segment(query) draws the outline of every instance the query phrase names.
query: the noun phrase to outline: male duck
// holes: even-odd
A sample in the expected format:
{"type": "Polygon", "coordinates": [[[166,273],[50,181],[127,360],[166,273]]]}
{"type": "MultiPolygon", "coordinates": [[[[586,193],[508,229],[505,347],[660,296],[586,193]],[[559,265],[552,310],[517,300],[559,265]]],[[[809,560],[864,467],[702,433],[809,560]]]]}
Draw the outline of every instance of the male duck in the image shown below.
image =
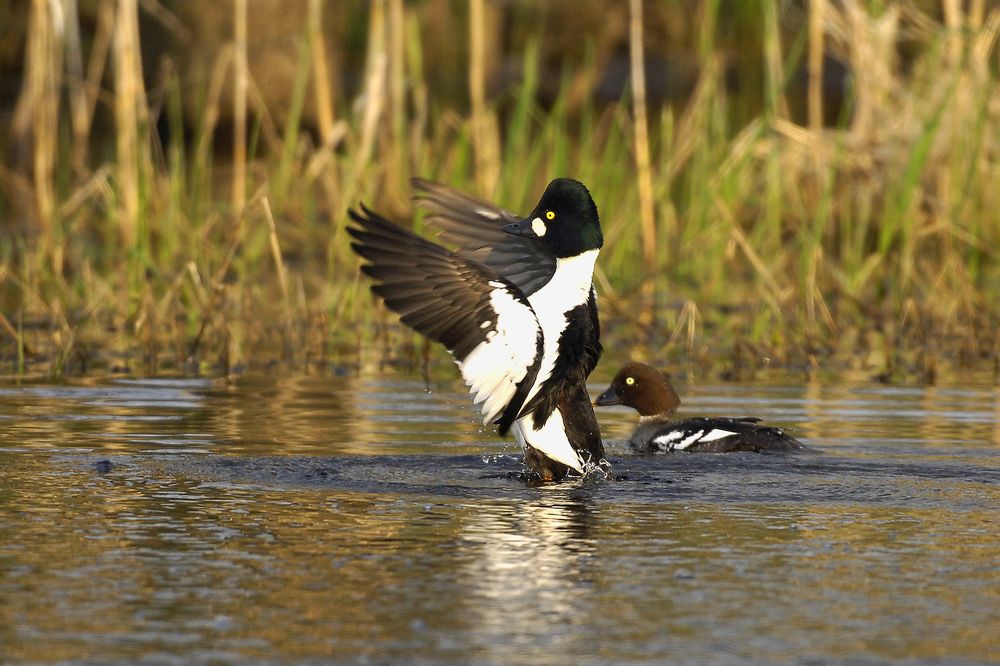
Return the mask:
{"type": "Polygon", "coordinates": [[[586,387],[586,379],[596,365],[602,351],[592,274],[603,239],[597,208],[587,188],[578,181],[562,178],[551,181],[533,211],[523,218],[442,185],[414,179],[418,203],[429,211],[426,220],[442,229],[441,238],[458,247],[453,251],[424,239],[361,206],[361,212],[348,211],[357,226],[349,228],[353,249],[368,262],[361,270],[375,281],[371,288],[408,326],[449,349],[484,416],[484,423],[496,423],[501,436],[511,430],[524,451],[526,466],[543,480],[559,480],[572,470],[581,474],[594,465],[608,472],[598,423],[586,387]]]}
{"type": "Polygon", "coordinates": [[[720,418],[700,417],[674,421],[669,420],[680,404],[680,400],[668,377],[659,371],[643,363],[629,362],[621,368],[610,385],[594,402],[600,406],[621,404],[636,409],[640,415],[640,423],[631,437],[630,444],[635,449],[653,453],[678,451],[719,453],[741,451],[764,452],[803,450],[805,446],[778,428],[759,425],[759,418],[720,418]]]}

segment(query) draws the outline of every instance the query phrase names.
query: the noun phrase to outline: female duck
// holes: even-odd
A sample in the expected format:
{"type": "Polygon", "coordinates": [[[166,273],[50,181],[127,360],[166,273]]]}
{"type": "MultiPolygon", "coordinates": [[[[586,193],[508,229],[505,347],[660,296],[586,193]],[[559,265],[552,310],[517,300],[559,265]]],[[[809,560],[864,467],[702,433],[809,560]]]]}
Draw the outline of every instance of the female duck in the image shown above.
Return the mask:
{"type": "Polygon", "coordinates": [[[631,362],[623,366],[613,380],[610,387],[595,400],[595,405],[602,406],[621,404],[636,409],[640,415],[640,423],[631,437],[630,444],[634,449],[653,453],[678,451],[719,453],[741,451],[764,452],[805,450],[804,446],[779,428],[760,425],[758,418],[724,418],[700,417],[674,421],[669,420],[680,404],[680,400],[668,377],[659,371],[643,363],[631,362]]]}

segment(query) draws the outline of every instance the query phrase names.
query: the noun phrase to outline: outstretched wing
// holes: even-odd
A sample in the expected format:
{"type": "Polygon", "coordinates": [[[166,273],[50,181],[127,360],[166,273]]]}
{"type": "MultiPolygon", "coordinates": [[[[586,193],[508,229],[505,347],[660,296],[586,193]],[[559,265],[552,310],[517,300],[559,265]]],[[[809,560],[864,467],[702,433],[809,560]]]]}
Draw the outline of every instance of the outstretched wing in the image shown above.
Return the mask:
{"type": "Polygon", "coordinates": [[[447,250],[404,229],[362,206],[362,214],[352,210],[348,212],[358,226],[347,228],[353,238],[352,249],[369,262],[360,269],[375,281],[371,289],[409,326],[434,341],[441,342],[453,355],[464,379],[484,413],[484,423],[496,422],[504,435],[516,417],[537,374],[542,344],[541,327],[526,298],[516,286],[487,266],[447,250]]]}
{"type": "Polygon", "coordinates": [[[546,284],[555,272],[556,258],[541,244],[530,239],[514,236],[501,231],[501,226],[518,222],[521,218],[506,210],[441,184],[413,177],[410,182],[415,191],[414,201],[428,212],[424,219],[441,230],[439,237],[444,241],[457,247],[460,254],[488,266],[518,287],[525,296],[529,296],[546,284]]]}

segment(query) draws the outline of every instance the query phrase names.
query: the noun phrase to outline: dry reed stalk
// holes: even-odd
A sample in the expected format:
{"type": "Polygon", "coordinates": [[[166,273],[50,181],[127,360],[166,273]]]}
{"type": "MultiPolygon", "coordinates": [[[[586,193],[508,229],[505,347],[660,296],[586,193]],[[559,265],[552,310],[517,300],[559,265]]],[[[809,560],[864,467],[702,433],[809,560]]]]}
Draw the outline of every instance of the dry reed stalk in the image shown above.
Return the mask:
{"type": "MultiPolygon", "coordinates": [[[[87,134],[79,134],[77,127],[77,118],[86,110],[86,101],[85,84],[83,70],[83,58],[80,34],[80,28],[76,0],[64,0],[62,4],[65,14],[65,61],[68,95],[73,131],[73,143],[86,142],[87,134]]],[[[81,157],[74,144],[72,151],[72,166],[77,173],[81,173],[85,165],[85,153],[81,157]]]]}
{"type": "Polygon", "coordinates": [[[193,261],[189,261],[186,265],[186,269],[190,277],[195,295],[202,310],[205,310],[210,300],[208,287],[205,283],[200,274],[197,264],[193,261]]]}
{"type": "MultiPolygon", "coordinates": [[[[646,113],[646,91],[644,65],[644,54],[642,24],[642,0],[630,0],[630,40],[631,83],[633,102],[634,144],[638,183],[643,253],[646,273],[651,276],[656,273],[656,247],[657,241],[647,120],[646,113]]],[[[645,306],[643,316],[644,323],[652,323],[652,299],[654,295],[654,280],[649,280],[644,283],[645,306]]]]}
{"type": "Polygon", "coordinates": [[[113,44],[115,60],[115,113],[117,136],[118,179],[121,202],[120,229],[124,243],[129,247],[136,241],[136,230],[140,213],[140,172],[144,163],[140,126],[145,128],[147,124],[146,112],[147,106],[142,73],[139,33],[137,0],[119,0],[116,15],[113,44]]]}
{"type": "Polygon", "coordinates": [[[56,205],[55,198],[54,173],[57,150],[57,124],[59,101],[59,76],[61,72],[61,37],[63,32],[62,17],[52,12],[62,7],[47,0],[32,0],[28,30],[25,74],[23,88],[16,107],[12,124],[13,136],[30,134],[32,139],[33,181],[35,217],[43,233],[51,230],[56,205]]]}
{"type": "Polygon", "coordinates": [[[134,327],[134,331],[136,335],[142,332],[148,318],[154,321],[162,320],[166,313],[167,309],[175,299],[183,284],[186,273],[182,271],[176,274],[169,287],[165,290],[164,294],[152,308],[146,308],[137,316],[134,327]]]}
{"type": "Polygon", "coordinates": [[[894,80],[893,65],[897,40],[900,14],[896,6],[889,6],[880,18],[875,19],[855,0],[844,3],[842,11],[846,20],[846,30],[851,50],[850,57],[851,67],[855,77],[855,107],[851,130],[855,140],[862,144],[875,142],[875,133],[880,124],[876,115],[882,110],[890,108],[889,100],[891,84],[894,80]]]}
{"type": "Polygon", "coordinates": [[[246,124],[248,79],[247,46],[247,0],[234,0],[234,11],[235,41],[234,45],[233,134],[232,206],[234,215],[241,216],[246,199],[246,124]]]}
{"type": "MultiPolygon", "coordinates": [[[[974,76],[978,88],[982,89],[986,86],[992,87],[994,83],[991,73],[991,55],[1000,38],[1000,9],[991,12],[984,22],[982,22],[972,35],[970,48],[969,69],[974,76]]],[[[982,169],[980,173],[986,173],[988,169],[982,169]]]]}
{"type": "Polygon", "coordinates": [[[309,0],[307,31],[310,43],[313,65],[314,99],[322,144],[327,147],[332,147],[336,143],[333,108],[332,103],[333,98],[330,85],[330,70],[327,60],[328,53],[323,32],[322,14],[323,0],[309,0]]]}
{"type": "MultiPolygon", "coordinates": [[[[229,67],[233,58],[232,48],[221,48],[213,66],[206,93],[203,114],[199,127],[198,141],[195,148],[193,171],[200,174],[205,172],[212,153],[212,145],[213,137],[220,113],[221,99],[229,67]]],[[[275,146],[281,146],[278,139],[275,146]]]]}
{"type": "Polygon", "coordinates": [[[311,74],[311,61],[310,46],[307,39],[299,44],[297,50],[297,63],[288,112],[282,134],[282,147],[277,171],[270,187],[270,192],[279,201],[284,201],[293,178],[293,174],[297,175],[300,171],[299,159],[306,148],[306,142],[302,141],[302,123],[306,94],[311,74]]]}
{"type": "Polygon", "coordinates": [[[970,27],[973,32],[977,32],[982,28],[985,17],[985,0],[971,0],[969,4],[968,18],[970,27]]]}
{"type": "Polygon", "coordinates": [[[112,170],[110,165],[105,164],[88,177],[71,195],[65,197],[59,209],[59,216],[64,219],[70,218],[88,201],[98,196],[103,199],[102,203],[109,208],[113,207],[114,196],[110,181],[112,170]]]}
{"type": "Polygon", "coordinates": [[[697,332],[697,321],[702,318],[701,314],[695,301],[688,299],[684,303],[678,317],[678,320],[666,343],[663,345],[662,350],[666,351],[672,348],[682,333],[686,332],[686,350],[689,357],[693,355],[694,349],[694,344],[697,332]]]}
{"type": "Polygon", "coordinates": [[[947,32],[946,42],[950,67],[956,67],[961,63],[964,46],[964,41],[962,32],[963,24],[962,8],[960,0],[942,0],[942,11],[947,32]]]}
{"type": "Polygon", "coordinates": [[[417,16],[412,13],[407,17],[406,25],[408,70],[411,77],[412,120],[410,124],[409,151],[410,172],[415,173],[418,169],[421,156],[424,152],[424,138],[426,134],[429,112],[428,95],[428,88],[423,74],[422,47],[420,40],[420,26],[417,16]]]}
{"type": "Polygon", "coordinates": [[[980,77],[985,80],[989,73],[989,63],[990,55],[997,45],[1000,34],[1000,10],[990,12],[989,17],[981,24],[977,30],[971,51],[972,56],[971,61],[980,77]]]}
{"type": "Polygon", "coordinates": [[[780,32],[778,21],[778,3],[772,2],[764,2],[763,28],[764,36],[763,40],[765,63],[767,78],[767,99],[770,111],[778,118],[787,118],[789,114],[784,93],[784,78],[780,32]]]}
{"type": "MultiPolygon", "coordinates": [[[[677,124],[666,167],[667,176],[671,180],[677,177],[693,155],[696,147],[704,138],[704,123],[706,115],[710,112],[710,106],[717,93],[721,68],[719,55],[711,54],[704,57],[698,82],[688,101],[681,119],[677,124]]],[[[668,235],[674,233],[674,228],[667,226],[668,235]]]]}
{"type": "Polygon", "coordinates": [[[475,154],[477,183],[481,195],[490,198],[494,195],[499,178],[499,141],[497,136],[495,119],[491,115],[486,102],[486,62],[485,13],[484,0],[470,0],[469,9],[469,85],[472,119],[472,135],[475,154]]]}
{"type": "Polygon", "coordinates": [[[405,27],[405,17],[403,0],[389,0],[388,9],[387,37],[388,45],[388,74],[389,110],[391,118],[391,135],[390,148],[392,175],[390,179],[395,190],[400,194],[406,193],[409,174],[406,153],[405,49],[406,42],[405,27]]]}
{"type": "Polygon", "coordinates": [[[287,276],[281,252],[276,225],[267,196],[261,197],[261,202],[269,228],[269,242],[278,277],[280,287],[282,292],[285,305],[288,306],[289,293],[288,289],[287,276]]]}
{"type": "Polygon", "coordinates": [[[809,129],[818,136],[822,129],[823,119],[823,101],[822,97],[823,79],[824,35],[823,28],[826,0],[811,0],[809,7],[809,46],[808,65],[809,77],[807,97],[809,129]]]}
{"type": "Polygon", "coordinates": [[[250,78],[248,88],[249,100],[259,123],[260,137],[269,150],[275,153],[280,153],[282,149],[282,139],[271,114],[267,106],[262,93],[252,78],[250,78]]]}
{"type": "Polygon", "coordinates": [[[385,28],[386,0],[372,0],[369,26],[364,103],[360,143],[352,163],[352,167],[343,192],[343,199],[348,202],[353,199],[358,182],[369,164],[377,135],[378,125],[385,104],[387,59],[385,41],[385,28]]]}
{"type": "Polygon", "coordinates": [[[18,331],[3,313],[0,311],[0,328],[4,329],[14,340],[19,347],[23,344],[22,338],[18,331]]]}
{"type": "MultiPolygon", "coordinates": [[[[24,343],[23,338],[19,331],[7,318],[0,310],[0,328],[4,329],[13,338],[19,349],[19,354],[23,353],[24,347],[24,343]]],[[[0,286],[4,283],[10,269],[6,264],[0,264],[0,286]]]]}
{"type": "MultiPolygon", "coordinates": [[[[823,94],[824,22],[827,0],[812,0],[809,5],[808,26],[808,76],[807,103],[809,132],[812,145],[823,142],[823,94]]],[[[819,260],[822,256],[821,248],[817,244],[808,263],[806,297],[807,320],[810,326],[815,326],[816,318],[816,304],[813,296],[820,291],[815,287],[819,260]]],[[[821,150],[811,150],[813,178],[806,184],[811,199],[819,202],[828,171],[824,169],[825,157],[821,150]]],[[[819,211],[812,213],[819,219],[821,215],[819,211]]]]}
{"type": "Polygon", "coordinates": [[[81,98],[72,105],[72,124],[73,132],[72,163],[75,170],[79,173],[86,168],[89,135],[92,124],[101,83],[108,58],[113,33],[115,12],[112,0],[102,0],[98,6],[97,19],[86,72],[86,77],[81,89],[81,98]]]}
{"type": "Polygon", "coordinates": [[[753,247],[732,211],[720,195],[716,192],[713,196],[716,211],[728,224],[730,228],[730,238],[741,249],[766,288],[763,291],[763,296],[777,316],[782,314],[781,301],[781,288],[777,280],[772,272],[753,247]]]}

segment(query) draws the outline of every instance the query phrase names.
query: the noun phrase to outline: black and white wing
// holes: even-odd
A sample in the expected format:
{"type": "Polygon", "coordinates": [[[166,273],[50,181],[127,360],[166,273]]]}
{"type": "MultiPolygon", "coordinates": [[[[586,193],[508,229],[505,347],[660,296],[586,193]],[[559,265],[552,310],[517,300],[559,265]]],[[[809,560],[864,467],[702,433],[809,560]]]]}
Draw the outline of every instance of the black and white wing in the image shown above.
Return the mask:
{"type": "Polygon", "coordinates": [[[690,420],[675,424],[671,429],[653,438],[651,443],[657,446],[655,450],[667,452],[673,451],[696,450],[711,442],[739,437],[741,433],[720,424],[699,423],[695,420],[690,420]]]}
{"type": "Polygon", "coordinates": [[[425,220],[441,230],[439,237],[444,241],[457,247],[459,253],[489,267],[518,287],[525,296],[529,296],[546,284],[555,272],[556,258],[541,244],[530,239],[514,236],[501,231],[502,226],[518,222],[522,219],[513,213],[444,185],[413,177],[411,184],[415,191],[414,202],[428,212],[425,220]]]}
{"type": "Polygon", "coordinates": [[[517,287],[489,267],[430,242],[392,223],[362,206],[362,214],[350,210],[350,216],[359,226],[347,228],[353,239],[352,248],[369,262],[360,269],[375,281],[371,289],[408,325],[431,340],[442,343],[452,354],[484,415],[484,423],[495,422],[504,435],[516,417],[537,374],[542,345],[541,327],[527,300],[517,287]]]}
{"type": "Polygon", "coordinates": [[[651,439],[650,444],[653,451],[665,452],[678,451],[695,451],[717,453],[741,451],[789,451],[803,449],[802,444],[785,433],[781,428],[759,425],[757,418],[725,418],[695,417],[673,423],[651,439]]]}

